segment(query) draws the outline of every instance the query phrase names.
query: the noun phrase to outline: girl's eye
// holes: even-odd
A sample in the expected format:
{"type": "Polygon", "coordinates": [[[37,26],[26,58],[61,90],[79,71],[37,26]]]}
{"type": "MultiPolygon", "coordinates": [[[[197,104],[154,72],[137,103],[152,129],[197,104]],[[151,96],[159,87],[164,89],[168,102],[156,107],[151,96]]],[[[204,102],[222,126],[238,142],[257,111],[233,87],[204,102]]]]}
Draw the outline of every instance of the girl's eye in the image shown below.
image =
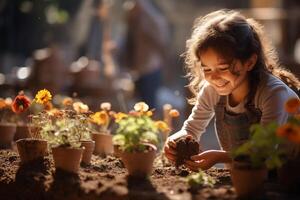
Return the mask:
{"type": "Polygon", "coordinates": [[[211,69],[207,68],[203,68],[203,71],[206,72],[206,73],[211,71],[211,69]]]}
{"type": "Polygon", "coordinates": [[[229,69],[228,65],[227,67],[218,68],[222,71],[225,71],[229,69]]]}

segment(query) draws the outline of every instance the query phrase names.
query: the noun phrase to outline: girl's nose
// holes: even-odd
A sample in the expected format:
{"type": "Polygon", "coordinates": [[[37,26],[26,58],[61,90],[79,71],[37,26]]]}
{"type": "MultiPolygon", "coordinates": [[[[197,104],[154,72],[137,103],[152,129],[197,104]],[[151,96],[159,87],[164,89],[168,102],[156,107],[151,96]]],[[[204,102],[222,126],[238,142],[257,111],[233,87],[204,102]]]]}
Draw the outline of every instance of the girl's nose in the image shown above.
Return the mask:
{"type": "Polygon", "coordinates": [[[220,74],[219,74],[218,70],[213,70],[211,73],[211,79],[219,79],[220,78],[220,74]]]}

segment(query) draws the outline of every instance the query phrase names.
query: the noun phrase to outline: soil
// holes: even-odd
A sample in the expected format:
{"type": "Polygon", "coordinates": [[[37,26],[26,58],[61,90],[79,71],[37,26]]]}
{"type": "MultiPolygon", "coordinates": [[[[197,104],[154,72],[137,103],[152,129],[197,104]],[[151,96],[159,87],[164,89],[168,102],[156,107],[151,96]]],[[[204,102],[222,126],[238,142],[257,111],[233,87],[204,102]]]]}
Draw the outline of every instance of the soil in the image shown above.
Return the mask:
{"type": "Polygon", "coordinates": [[[200,150],[199,143],[191,136],[185,136],[187,137],[183,137],[176,141],[176,151],[178,156],[177,157],[176,163],[175,163],[177,167],[183,164],[184,164],[185,160],[189,160],[191,156],[198,154],[200,150]]]}
{"type": "MultiPolygon", "coordinates": [[[[236,195],[232,186],[228,170],[213,168],[205,172],[217,179],[217,182],[213,188],[207,187],[200,187],[195,190],[191,190],[185,180],[185,176],[192,173],[183,167],[176,168],[170,165],[164,157],[158,156],[155,161],[152,175],[145,179],[139,179],[127,176],[127,172],[122,162],[117,158],[110,156],[103,158],[93,155],[91,165],[81,166],[80,170],[78,174],[73,174],[54,169],[53,162],[50,156],[22,166],[19,166],[20,161],[17,153],[11,150],[0,150],[0,195],[1,199],[22,199],[26,200],[59,199],[76,200],[99,199],[116,200],[120,199],[147,200],[174,200],[227,199],[235,199],[236,195]]],[[[266,199],[299,199],[300,195],[290,195],[285,194],[275,185],[270,184],[266,186],[266,199]]]]}

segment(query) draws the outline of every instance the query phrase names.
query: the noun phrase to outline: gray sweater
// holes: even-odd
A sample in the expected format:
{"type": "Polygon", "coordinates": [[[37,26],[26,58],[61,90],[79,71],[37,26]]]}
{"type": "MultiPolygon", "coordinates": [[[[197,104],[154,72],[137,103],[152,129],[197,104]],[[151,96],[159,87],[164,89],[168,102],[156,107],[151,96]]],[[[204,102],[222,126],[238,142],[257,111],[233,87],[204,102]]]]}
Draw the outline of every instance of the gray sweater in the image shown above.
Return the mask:
{"type": "MultiPolygon", "coordinates": [[[[260,109],[262,113],[260,124],[266,124],[273,121],[283,124],[287,121],[288,115],[284,110],[284,104],[289,98],[296,97],[298,98],[297,94],[278,78],[268,73],[267,76],[262,78],[256,92],[254,101],[255,107],[260,109]]],[[[219,101],[220,97],[212,86],[207,82],[205,82],[204,85],[199,92],[197,97],[197,101],[193,108],[191,113],[186,121],[185,121],[181,130],[169,137],[172,139],[175,139],[181,136],[188,134],[192,135],[200,140],[201,135],[205,132],[206,128],[210,121],[214,116],[214,107],[219,101]]],[[[241,113],[245,111],[244,104],[247,102],[243,101],[236,106],[232,108],[227,102],[226,109],[229,111],[235,113],[241,113]]]]}

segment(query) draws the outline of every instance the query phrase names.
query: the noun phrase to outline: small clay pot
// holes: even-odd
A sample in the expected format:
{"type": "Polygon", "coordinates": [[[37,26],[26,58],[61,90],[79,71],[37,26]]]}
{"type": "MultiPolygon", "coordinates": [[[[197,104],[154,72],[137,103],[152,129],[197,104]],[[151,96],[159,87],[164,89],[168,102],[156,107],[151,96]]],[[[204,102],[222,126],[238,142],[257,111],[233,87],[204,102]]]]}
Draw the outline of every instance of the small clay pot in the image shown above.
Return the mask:
{"type": "Polygon", "coordinates": [[[26,139],[21,139],[16,142],[19,155],[20,155],[21,163],[21,164],[25,164],[31,161],[42,158],[47,155],[47,141],[45,140],[30,138],[24,138],[26,139]]]}
{"type": "Polygon", "coordinates": [[[28,125],[17,125],[16,130],[15,136],[14,137],[14,141],[18,141],[17,140],[31,137],[29,129],[31,127],[28,125]]]}
{"type": "Polygon", "coordinates": [[[95,146],[95,141],[81,141],[81,147],[84,147],[84,149],[81,162],[87,165],[89,165],[91,161],[92,154],[94,150],[95,146]]]}
{"type": "Polygon", "coordinates": [[[258,197],[263,195],[264,187],[264,182],[267,178],[268,171],[266,167],[263,167],[256,169],[250,166],[249,163],[245,163],[241,162],[233,161],[233,163],[230,171],[231,175],[231,179],[236,192],[238,197],[242,197],[240,198],[247,197],[258,197]]]}
{"type": "Polygon", "coordinates": [[[82,159],[83,148],[79,148],[63,147],[53,147],[52,150],[55,167],[69,172],[78,173],[78,172],[80,165],[81,157],[82,159]]]}
{"type": "Polygon", "coordinates": [[[146,144],[148,147],[146,152],[121,152],[121,159],[123,162],[128,171],[128,175],[138,177],[143,177],[147,176],[151,174],[153,169],[153,163],[156,155],[157,147],[151,144],[146,144]]]}
{"type": "Polygon", "coordinates": [[[113,155],[118,158],[119,157],[121,157],[121,152],[122,152],[119,145],[113,145],[113,155]]]}
{"type": "Polygon", "coordinates": [[[110,155],[113,154],[113,150],[112,135],[108,132],[102,132],[98,133],[92,133],[92,138],[95,142],[95,145],[94,154],[102,156],[110,155]]]}
{"type": "Polygon", "coordinates": [[[0,127],[0,149],[7,149],[12,148],[12,142],[14,138],[16,131],[16,125],[14,124],[1,124],[0,127]]]}

